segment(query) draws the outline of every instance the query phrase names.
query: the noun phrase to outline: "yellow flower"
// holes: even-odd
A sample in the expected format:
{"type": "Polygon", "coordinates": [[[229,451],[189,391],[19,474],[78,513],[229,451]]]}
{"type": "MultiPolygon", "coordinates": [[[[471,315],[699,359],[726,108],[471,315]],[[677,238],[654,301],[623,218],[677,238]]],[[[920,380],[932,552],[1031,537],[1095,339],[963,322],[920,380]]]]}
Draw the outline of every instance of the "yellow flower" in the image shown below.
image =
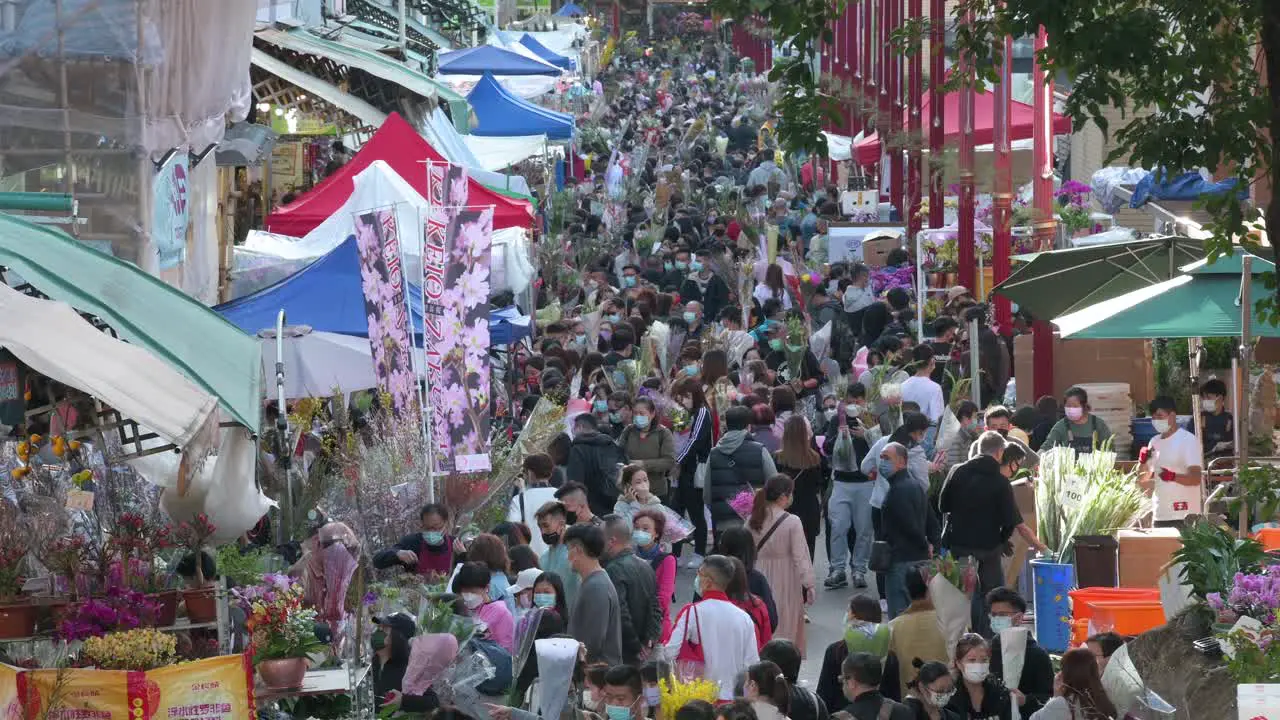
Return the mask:
{"type": "Polygon", "coordinates": [[[690,701],[701,700],[714,704],[719,696],[719,688],[716,683],[703,679],[698,679],[687,682],[682,682],[672,679],[665,679],[659,682],[660,690],[660,706],[663,717],[673,718],[678,710],[690,701]]]}

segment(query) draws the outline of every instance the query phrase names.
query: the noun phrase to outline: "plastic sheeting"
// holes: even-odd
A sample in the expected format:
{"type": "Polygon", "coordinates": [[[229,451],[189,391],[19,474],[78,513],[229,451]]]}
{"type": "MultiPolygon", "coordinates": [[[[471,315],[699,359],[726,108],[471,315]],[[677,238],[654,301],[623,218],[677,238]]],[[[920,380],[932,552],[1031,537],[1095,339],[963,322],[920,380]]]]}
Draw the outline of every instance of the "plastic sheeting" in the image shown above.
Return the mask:
{"type": "Polygon", "coordinates": [[[492,170],[497,170],[516,164],[528,158],[542,153],[546,149],[547,135],[500,137],[487,137],[471,135],[462,137],[465,143],[482,167],[492,170]]]}
{"type": "Polygon", "coordinates": [[[551,111],[514,96],[507,90],[491,74],[486,74],[467,97],[478,119],[478,124],[471,134],[481,136],[522,136],[545,134],[549,139],[566,140],[573,136],[574,122],[573,115],[551,111]]]}
{"type": "MultiPolygon", "coordinates": [[[[291,326],[285,329],[283,347],[285,394],[288,399],[330,396],[336,388],[344,393],[377,387],[377,381],[368,338],[327,332],[318,332],[306,327],[291,326]]],[[[275,332],[259,334],[264,372],[274,376],[277,347],[275,332]]],[[[425,370],[421,350],[415,348],[414,366],[420,377],[425,370]]],[[[264,389],[267,396],[275,398],[276,388],[274,384],[264,389]]]]}
{"type": "MultiPolygon", "coordinates": [[[[233,296],[239,297],[280,281],[333,250],[354,233],[354,215],[358,212],[381,207],[394,206],[402,241],[403,265],[407,277],[413,279],[421,276],[422,225],[420,219],[427,208],[426,199],[387,163],[376,161],[354,178],[354,189],[345,204],[302,239],[251,231],[243,246],[236,248],[233,275],[233,296]]],[[[532,280],[534,271],[529,259],[529,250],[525,232],[517,227],[494,231],[492,247],[493,257],[490,280],[491,290],[495,292],[508,289],[516,293],[523,292],[532,280]]]]}
{"type": "MultiPolygon", "coordinates": [[[[1231,178],[1216,182],[1210,181],[1197,172],[1185,172],[1169,180],[1165,171],[1149,173],[1137,183],[1130,201],[1130,208],[1138,208],[1150,201],[1193,201],[1207,195],[1217,195],[1229,192],[1237,186],[1237,179],[1231,178]]],[[[1245,189],[1238,193],[1241,200],[1246,199],[1249,191],[1245,189]]]]}

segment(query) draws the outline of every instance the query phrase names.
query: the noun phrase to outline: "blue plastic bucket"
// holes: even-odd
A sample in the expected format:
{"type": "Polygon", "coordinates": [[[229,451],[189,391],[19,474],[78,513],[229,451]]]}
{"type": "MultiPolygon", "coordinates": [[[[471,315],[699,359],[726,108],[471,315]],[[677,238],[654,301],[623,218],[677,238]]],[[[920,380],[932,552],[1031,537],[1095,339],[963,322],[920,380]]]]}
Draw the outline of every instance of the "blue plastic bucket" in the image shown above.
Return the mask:
{"type": "Polygon", "coordinates": [[[1135,460],[1142,447],[1146,447],[1151,439],[1156,435],[1150,417],[1136,417],[1131,420],[1132,448],[1132,455],[1135,460]]]}
{"type": "Polygon", "coordinates": [[[1036,639],[1040,646],[1051,652],[1063,653],[1070,647],[1071,631],[1071,615],[1069,593],[1074,587],[1074,570],[1073,565],[1034,559],[1031,563],[1034,587],[1035,625],[1036,639]]]}

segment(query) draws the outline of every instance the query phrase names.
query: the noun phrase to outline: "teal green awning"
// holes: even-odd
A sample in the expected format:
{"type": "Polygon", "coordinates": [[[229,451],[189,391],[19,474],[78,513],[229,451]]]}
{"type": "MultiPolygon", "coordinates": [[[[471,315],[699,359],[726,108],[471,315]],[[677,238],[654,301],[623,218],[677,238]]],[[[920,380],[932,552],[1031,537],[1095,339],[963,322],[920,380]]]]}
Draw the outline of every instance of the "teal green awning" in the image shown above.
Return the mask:
{"type": "Polygon", "coordinates": [[[34,224],[12,215],[0,214],[0,265],[15,273],[49,298],[66,303],[80,311],[98,316],[125,340],[149,351],[220,400],[221,407],[235,420],[256,433],[260,427],[261,359],[259,342],[199,302],[131,264],[100,252],[56,229],[34,224]]]}

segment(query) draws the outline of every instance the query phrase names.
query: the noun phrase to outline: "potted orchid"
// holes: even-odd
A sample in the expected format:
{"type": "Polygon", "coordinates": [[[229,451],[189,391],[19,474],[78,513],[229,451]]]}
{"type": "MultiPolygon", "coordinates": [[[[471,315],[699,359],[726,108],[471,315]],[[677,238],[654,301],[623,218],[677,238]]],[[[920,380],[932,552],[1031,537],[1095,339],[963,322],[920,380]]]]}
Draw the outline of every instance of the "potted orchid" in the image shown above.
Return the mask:
{"type": "Polygon", "coordinates": [[[317,612],[303,606],[303,588],[287,576],[276,574],[267,574],[262,584],[235,590],[235,596],[247,615],[246,628],[250,633],[250,650],[262,681],[269,689],[278,690],[296,689],[301,686],[310,662],[309,655],[325,650],[326,646],[316,637],[317,612]]]}
{"type": "Polygon", "coordinates": [[[1072,236],[1076,236],[1087,233],[1091,229],[1093,224],[1088,204],[1091,189],[1088,185],[1070,179],[1062,185],[1056,197],[1058,205],[1057,213],[1062,223],[1064,230],[1072,236]]]}
{"type": "Polygon", "coordinates": [[[1205,599],[1209,607],[1217,613],[1217,628],[1232,623],[1218,634],[1219,643],[1228,660],[1228,671],[1239,684],[1272,683],[1280,681],[1280,644],[1275,639],[1280,630],[1277,614],[1280,609],[1280,565],[1271,565],[1259,571],[1236,573],[1228,591],[1208,593],[1205,599]]]}
{"type": "Polygon", "coordinates": [[[102,670],[112,670],[142,672],[173,664],[177,660],[176,640],[173,635],[149,628],[140,628],[87,638],[81,650],[81,658],[102,670]]]}

